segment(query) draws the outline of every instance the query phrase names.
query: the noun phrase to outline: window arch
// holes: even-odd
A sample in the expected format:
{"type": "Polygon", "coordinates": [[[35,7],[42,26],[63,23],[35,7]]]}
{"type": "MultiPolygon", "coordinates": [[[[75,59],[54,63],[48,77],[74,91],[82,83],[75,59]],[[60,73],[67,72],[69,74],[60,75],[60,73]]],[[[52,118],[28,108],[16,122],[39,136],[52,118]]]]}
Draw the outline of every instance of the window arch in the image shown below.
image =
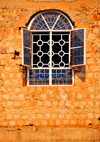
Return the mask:
{"type": "Polygon", "coordinates": [[[71,22],[69,18],[63,13],[59,11],[55,10],[46,10],[48,11],[44,11],[40,13],[39,13],[34,17],[33,18],[30,22],[28,28],[28,30],[69,30],[73,29],[72,23],[71,22]]]}
{"type": "MultiPolygon", "coordinates": [[[[22,51],[23,57],[22,64],[27,67],[27,70],[25,70],[25,76],[27,79],[26,81],[28,85],[73,85],[74,83],[74,71],[72,67],[76,66],[80,66],[85,64],[85,60],[84,56],[85,52],[85,47],[84,42],[85,38],[84,29],[76,29],[74,30],[70,19],[63,13],[59,11],[55,10],[47,10],[49,11],[44,11],[35,15],[30,22],[28,26],[28,31],[27,29],[23,29],[23,42],[22,51]]],[[[24,81],[25,83],[25,78],[24,81]]]]}

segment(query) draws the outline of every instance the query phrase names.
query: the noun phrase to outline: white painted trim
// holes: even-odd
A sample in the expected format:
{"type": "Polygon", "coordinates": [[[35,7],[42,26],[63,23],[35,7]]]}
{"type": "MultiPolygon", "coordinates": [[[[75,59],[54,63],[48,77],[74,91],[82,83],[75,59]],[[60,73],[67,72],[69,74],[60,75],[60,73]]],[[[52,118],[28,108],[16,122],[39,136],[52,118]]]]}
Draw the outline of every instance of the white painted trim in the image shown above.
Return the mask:
{"type": "MultiPolygon", "coordinates": [[[[29,49],[31,48],[29,47],[24,46],[24,39],[23,34],[23,30],[25,30],[31,32],[29,30],[22,28],[22,65],[27,66],[25,67],[29,67],[29,65],[24,64],[24,48],[29,49]]],[[[32,51],[32,46],[31,49],[32,51]]],[[[30,34],[30,33],[29,32],[29,34],[30,34]]],[[[29,40],[29,42],[30,42],[30,41],[29,40]]]]}
{"type": "Polygon", "coordinates": [[[70,49],[82,48],[80,47],[82,46],[77,46],[79,47],[71,47],[70,49]]]}
{"type": "Polygon", "coordinates": [[[31,49],[32,47],[31,52],[31,57],[32,55],[31,60],[31,66],[33,69],[33,34],[31,35],[32,39],[32,45],[31,49]]]}
{"type": "Polygon", "coordinates": [[[70,42],[71,36],[70,38],[71,35],[69,33],[69,68],[70,66],[70,60],[71,62],[70,55],[70,42]]]}
{"type": "Polygon", "coordinates": [[[50,30],[50,29],[43,15],[41,14],[42,17],[45,23],[49,30],[50,30]]]}
{"type": "Polygon", "coordinates": [[[49,31],[54,32],[70,32],[72,30],[55,30],[49,29],[51,30],[29,30],[27,31],[36,32],[51,32],[49,31]]]}
{"type": "MultiPolygon", "coordinates": [[[[55,69],[53,70],[58,69],[70,69],[70,67],[66,67],[62,68],[64,67],[57,68],[51,67],[52,68],[50,69],[55,69]]],[[[49,69],[51,68],[50,67],[46,68],[45,68],[39,67],[41,68],[30,68],[33,69],[49,69]]],[[[69,63],[68,65],[70,66],[69,63]]]]}
{"type": "Polygon", "coordinates": [[[84,28],[84,65],[86,65],[86,28],[84,28]]]}
{"type": "Polygon", "coordinates": [[[52,63],[51,65],[52,59],[52,32],[50,32],[50,63],[49,76],[49,82],[51,86],[52,84],[52,69],[51,71],[52,63]]]}
{"type": "Polygon", "coordinates": [[[24,56],[24,52],[23,47],[24,49],[23,41],[24,43],[23,34],[23,28],[21,29],[22,35],[22,65],[24,65],[24,58],[23,60],[24,56]]]}
{"type": "MultiPolygon", "coordinates": [[[[85,60],[86,56],[86,28],[81,28],[77,29],[70,30],[73,31],[84,29],[84,63],[83,64],[73,65],[71,66],[74,67],[78,66],[82,66],[86,65],[86,58],[85,60]]],[[[69,49],[74,49],[81,48],[81,46],[77,46],[79,47],[72,47],[69,49]]]]}
{"type": "Polygon", "coordinates": [[[77,66],[84,66],[86,64],[80,64],[78,65],[73,65],[72,68],[76,67],[77,66]]]}
{"type": "Polygon", "coordinates": [[[60,13],[56,20],[54,24],[55,25],[53,25],[51,30],[53,30],[53,29],[57,22],[60,16],[60,13]]]}
{"type": "Polygon", "coordinates": [[[26,85],[29,87],[46,87],[46,86],[59,87],[60,86],[61,87],[62,86],[66,86],[64,87],[69,86],[74,86],[72,85],[26,85]]]}

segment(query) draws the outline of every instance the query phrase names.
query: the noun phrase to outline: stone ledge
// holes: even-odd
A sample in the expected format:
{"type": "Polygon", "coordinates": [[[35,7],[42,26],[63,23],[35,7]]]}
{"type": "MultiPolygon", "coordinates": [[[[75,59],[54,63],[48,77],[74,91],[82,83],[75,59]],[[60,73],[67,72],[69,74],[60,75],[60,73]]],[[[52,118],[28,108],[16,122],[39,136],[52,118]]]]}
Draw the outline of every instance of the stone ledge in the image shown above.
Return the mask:
{"type": "Polygon", "coordinates": [[[57,128],[39,128],[33,127],[31,128],[19,128],[21,129],[15,128],[0,128],[0,142],[36,142],[34,141],[39,142],[54,142],[58,141],[60,142],[64,142],[69,141],[67,142],[74,141],[81,142],[85,141],[87,142],[92,141],[99,142],[100,138],[100,129],[86,128],[74,128],[76,127],[70,128],[63,128],[65,127],[57,128]]]}

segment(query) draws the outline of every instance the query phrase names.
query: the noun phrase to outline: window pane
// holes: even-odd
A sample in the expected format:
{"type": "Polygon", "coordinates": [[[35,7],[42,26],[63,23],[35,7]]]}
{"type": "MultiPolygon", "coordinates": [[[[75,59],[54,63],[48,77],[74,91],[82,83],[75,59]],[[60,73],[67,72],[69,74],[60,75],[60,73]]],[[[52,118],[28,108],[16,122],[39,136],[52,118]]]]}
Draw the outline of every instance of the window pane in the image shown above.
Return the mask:
{"type": "Polygon", "coordinates": [[[68,20],[65,16],[61,14],[57,22],[54,27],[54,30],[61,30],[72,29],[72,28],[68,20]]]}
{"type": "Polygon", "coordinates": [[[73,84],[72,77],[72,69],[62,69],[54,70],[53,68],[52,73],[52,85],[72,85],[73,84]]]}
{"type": "Polygon", "coordinates": [[[74,66],[75,65],[84,65],[85,64],[84,61],[84,54],[85,56],[84,49],[84,29],[77,29],[79,30],[75,30],[71,31],[71,48],[70,53],[71,63],[70,64],[74,66]]]}
{"type": "Polygon", "coordinates": [[[34,19],[30,28],[30,30],[48,30],[48,28],[43,19],[41,15],[38,16],[34,19]]]}
{"type": "Polygon", "coordinates": [[[31,66],[31,32],[27,30],[23,29],[23,65],[27,66],[31,66]]]}
{"type": "Polygon", "coordinates": [[[49,85],[49,70],[48,69],[44,69],[38,70],[40,69],[33,69],[35,70],[31,69],[29,71],[29,85],[49,85]]]}
{"type": "Polygon", "coordinates": [[[77,30],[71,31],[71,47],[73,47],[84,46],[84,29],[81,29],[77,30]]]}

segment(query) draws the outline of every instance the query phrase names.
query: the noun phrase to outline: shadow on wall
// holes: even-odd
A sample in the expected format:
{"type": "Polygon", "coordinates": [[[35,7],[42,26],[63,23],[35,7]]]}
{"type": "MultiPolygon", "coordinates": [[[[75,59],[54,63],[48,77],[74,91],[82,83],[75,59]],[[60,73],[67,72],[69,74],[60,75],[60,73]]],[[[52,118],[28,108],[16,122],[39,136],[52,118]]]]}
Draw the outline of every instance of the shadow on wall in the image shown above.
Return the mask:
{"type": "Polygon", "coordinates": [[[85,77],[86,67],[85,66],[81,66],[79,67],[75,67],[74,70],[75,76],[76,74],[78,78],[80,78],[84,83],[85,81],[85,77]]]}

